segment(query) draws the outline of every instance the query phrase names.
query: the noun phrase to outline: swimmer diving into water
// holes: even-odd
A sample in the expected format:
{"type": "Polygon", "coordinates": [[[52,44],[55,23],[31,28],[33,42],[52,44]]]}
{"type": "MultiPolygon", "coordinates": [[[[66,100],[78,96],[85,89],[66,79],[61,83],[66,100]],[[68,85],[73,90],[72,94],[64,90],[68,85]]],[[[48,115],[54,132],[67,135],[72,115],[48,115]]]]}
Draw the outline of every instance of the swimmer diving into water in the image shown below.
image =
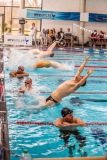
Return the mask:
{"type": "Polygon", "coordinates": [[[73,71],[74,67],[74,65],[73,63],[71,68],[70,65],[66,64],[62,64],[54,61],[40,61],[38,62],[33,65],[33,69],[42,68],[47,68],[51,67],[62,70],[71,70],[72,69],[73,71]]]}
{"type": "Polygon", "coordinates": [[[41,58],[48,56],[52,56],[50,57],[54,56],[53,50],[56,45],[57,41],[56,41],[46,50],[48,51],[41,51],[37,49],[33,49],[28,51],[28,52],[23,54],[23,52],[19,52],[19,50],[17,50],[11,49],[11,52],[9,56],[8,67],[11,70],[18,68],[19,65],[23,65],[26,68],[30,69],[45,68],[43,67],[47,68],[51,67],[62,70],[69,70],[74,69],[74,65],[73,63],[71,68],[71,65],[65,63],[61,63],[63,64],[54,61],[40,60],[38,59],[43,59],[41,58]]]}
{"type": "MultiPolygon", "coordinates": [[[[42,105],[40,105],[38,109],[43,109],[47,107],[53,106],[59,104],[62,99],[67,96],[73,93],[79,88],[86,85],[86,81],[88,77],[89,77],[91,73],[92,74],[94,70],[93,68],[88,70],[86,75],[85,76],[81,76],[82,71],[83,71],[86,64],[90,57],[86,57],[84,61],[79,68],[75,76],[71,81],[71,79],[64,82],[56,88],[56,90],[51,93],[51,94],[48,98],[42,97],[44,99],[40,100],[39,99],[39,103],[43,102],[42,105]]],[[[24,93],[26,90],[27,88],[27,91],[30,90],[28,91],[32,90],[33,86],[32,88],[32,80],[31,80],[28,78],[27,80],[29,81],[25,81],[25,85],[24,85],[19,88],[19,92],[24,93]]],[[[36,96],[35,98],[37,98],[36,96]]],[[[36,109],[36,106],[35,107],[36,109]]]]}
{"type": "Polygon", "coordinates": [[[53,50],[55,47],[57,43],[57,41],[53,42],[49,48],[45,51],[37,49],[32,49],[28,52],[35,55],[36,55],[37,58],[40,59],[48,56],[53,57],[54,55],[53,50]]]}
{"type": "Polygon", "coordinates": [[[8,55],[9,60],[8,61],[8,65],[7,67],[12,70],[15,69],[20,65],[22,65],[27,68],[32,68],[33,65],[37,62],[38,62],[38,60],[48,56],[53,57],[54,55],[53,50],[55,47],[57,43],[57,41],[53,42],[49,48],[48,47],[47,51],[41,51],[38,49],[34,49],[30,50],[26,53],[21,52],[23,51],[16,50],[13,48],[11,48],[10,53],[8,55]]]}
{"type": "MultiPolygon", "coordinates": [[[[70,95],[70,94],[75,92],[79,87],[84,86],[86,85],[86,81],[87,79],[90,75],[91,74],[92,74],[94,70],[93,68],[87,71],[87,74],[84,76],[82,76],[80,75],[84,69],[85,65],[90,57],[87,57],[79,68],[74,78],[73,79],[72,81],[71,79],[64,82],[60,85],[59,85],[55,91],[53,91],[49,97],[45,99],[43,96],[44,105],[43,103],[42,107],[41,105],[39,109],[43,109],[47,107],[53,106],[59,104],[62,99],[67,96],[70,95]]],[[[22,91],[24,94],[24,92],[26,88],[26,84],[23,88],[22,86],[19,91],[22,91]]]]}
{"type": "Polygon", "coordinates": [[[73,80],[71,80],[71,79],[64,82],[60,85],[58,86],[56,90],[52,92],[50,96],[46,99],[45,107],[57,104],[59,104],[59,103],[62,99],[63,98],[71,94],[72,93],[74,93],[79,87],[84,86],[86,85],[86,81],[89,76],[94,70],[93,68],[87,71],[87,74],[84,76],[79,75],[81,74],[81,73],[84,69],[85,65],[90,57],[87,57],[79,68],[73,80]]]}

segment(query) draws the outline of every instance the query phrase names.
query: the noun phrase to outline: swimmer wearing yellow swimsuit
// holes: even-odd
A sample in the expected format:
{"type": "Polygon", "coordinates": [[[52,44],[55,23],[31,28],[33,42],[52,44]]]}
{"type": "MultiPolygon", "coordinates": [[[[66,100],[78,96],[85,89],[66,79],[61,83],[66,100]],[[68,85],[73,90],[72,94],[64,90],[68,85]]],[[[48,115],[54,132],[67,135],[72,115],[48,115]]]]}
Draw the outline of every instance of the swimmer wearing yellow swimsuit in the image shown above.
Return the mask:
{"type": "Polygon", "coordinates": [[[51,67],[51,62],[47,61],[39,61],[41,62],[37,62],[36,67],[37,68],[42,68],[47,67],[45,68],[51,67]]]}

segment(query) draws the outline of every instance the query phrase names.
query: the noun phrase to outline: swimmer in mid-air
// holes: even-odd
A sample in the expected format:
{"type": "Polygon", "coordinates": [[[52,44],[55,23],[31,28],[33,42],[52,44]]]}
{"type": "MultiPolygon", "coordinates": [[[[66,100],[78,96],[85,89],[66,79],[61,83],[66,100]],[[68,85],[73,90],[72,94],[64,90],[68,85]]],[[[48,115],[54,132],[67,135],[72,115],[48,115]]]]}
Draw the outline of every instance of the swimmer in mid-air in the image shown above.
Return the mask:
{"type": "Polygon", "coordinates": [[[50,47],[49,45],[49,48],[45,51],[37,49],[32,49],[28,52],[37,56],[36,57],[36,58],[41,59],[48,56],[53,57],[54,55],[53,50],[55,47],[57,43],[57,41],[56,41],[52,43],[50,47]]]}
{"type": "MultiPolygon", "coordinates": [[[[94,70],[93,68],[88,70],[86,75],[84,76],[79,75],[81,74],[81,73],[84,69],[85,65],[90,57],[86,57],[84,61],[80,67],[79,68],[74,78],[73,79],[72,81],[71,79],[64,82],[60,85],[58,86],[56,90],[52,92],[50,96],[47,98],[43,97],[43,102],[41,106],[39,108],[40,110],[45,108],[48,107],[53,106],[59,104],[62,99],[67,96],[70,95],[70,94],[75,92],[79,87],[84,86],[86,85],[86,81],[87,79],[90,75],[91,74],[92,74],[94,70]]],[[[22,86],[19,88],[19,92],[23,92],[24,93],[27,87],[28,88],[29,88],[30,91],[32,88],[32,83],[31,79],[30,82],[28,77],[28,81],[24,81],[26,82],[24,86],[22,86]]],[[[40,99],[39,102],[40,104],[40,99]]]]}
{"type": "Polygon", "coordinates": [[[87,57],[79,68],[74,78],[73,79],[72,81],[71,79],[64,82],[60,85],[58,86],[56,90],[52,92],[50,96],[46,99],[45,107],[48,106],[52,106],[58,104],[59,104],[59,103],[62,99],[63,98],[71,94],[72,93],[74,93],[79,87],[84,86],[86,85],[86,81],[89,76],[94,70],[95,69],[92,69],[88,70],[86,75],[84,76],[79,75],[81,74],[81,73],[84,69],[85,65],[90,57],[87,57]]]}
{"type": "Polygon", "coordinates": [[[23,53],[22,51],[16,50],[12,48],[11,48],[9,53],[8,54],[8,65],[7,67],[12,70],[14,68],[16,68],[20,65],[22,65],[26,68],[32,68],[32,67],[38,60],[49,56],[52,57],[54,56],[53,50],[55,47],[57,43],[57,41],[53,42],[49,48],[45,51],[42,51],[38,49],[32,49],[27,52],[28,53],[23,53]]]}
{"type": "Polygon", "coordinates": [[[53,61],[39,61],[33,65],[33,69],[42,68],[47,68],[51,67],[62,70],[70,70],[74,68],[74,66],[72,63],[72,67],[68,66],[67,64],[63,64],[53,61]]]}
{"type": "Polygon", "coordinates": [[[19,66],[17,70],[18,71],[13,71],[9,73],[11,75],[9,76],[20,78],[27,76],[28,76],[30,75],[26,72],[24,72],[24,66],[19,66]]]}

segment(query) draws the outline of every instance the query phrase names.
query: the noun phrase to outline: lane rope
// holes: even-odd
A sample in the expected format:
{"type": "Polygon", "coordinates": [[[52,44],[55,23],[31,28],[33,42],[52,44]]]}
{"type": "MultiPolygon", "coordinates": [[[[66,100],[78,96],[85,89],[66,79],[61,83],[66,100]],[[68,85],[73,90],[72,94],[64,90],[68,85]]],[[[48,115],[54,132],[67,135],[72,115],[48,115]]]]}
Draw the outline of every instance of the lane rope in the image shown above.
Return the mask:
{"type": "MultiPolygon", "coordinates": [[[[54,125],[54,122],[37,122],[23,121],[17,121],[16,124],[21,125],[54,125]]],[[[87,125],[107,125],[107,122],[86,122],[87,125]]]]}

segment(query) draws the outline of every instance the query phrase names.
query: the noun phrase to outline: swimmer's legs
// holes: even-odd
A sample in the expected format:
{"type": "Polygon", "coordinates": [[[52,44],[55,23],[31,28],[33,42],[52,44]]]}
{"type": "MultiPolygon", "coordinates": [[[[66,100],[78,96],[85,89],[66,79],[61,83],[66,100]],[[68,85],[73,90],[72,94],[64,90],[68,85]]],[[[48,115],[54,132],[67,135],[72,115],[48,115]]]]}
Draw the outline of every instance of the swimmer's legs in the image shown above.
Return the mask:
{"type": "Polygon", "coordinates": [[[45,107],[50,107],[55,105],[55,103],[53,101],[49,100],[46,102],[45,103],[45,107]]]}
{"type": "Polygon", "coordinates": [[[51,67],[60,69],[64,69],[63,68],[62,64],[58,63],[59,62],[50,61],[51,65],[51,67]]]}

